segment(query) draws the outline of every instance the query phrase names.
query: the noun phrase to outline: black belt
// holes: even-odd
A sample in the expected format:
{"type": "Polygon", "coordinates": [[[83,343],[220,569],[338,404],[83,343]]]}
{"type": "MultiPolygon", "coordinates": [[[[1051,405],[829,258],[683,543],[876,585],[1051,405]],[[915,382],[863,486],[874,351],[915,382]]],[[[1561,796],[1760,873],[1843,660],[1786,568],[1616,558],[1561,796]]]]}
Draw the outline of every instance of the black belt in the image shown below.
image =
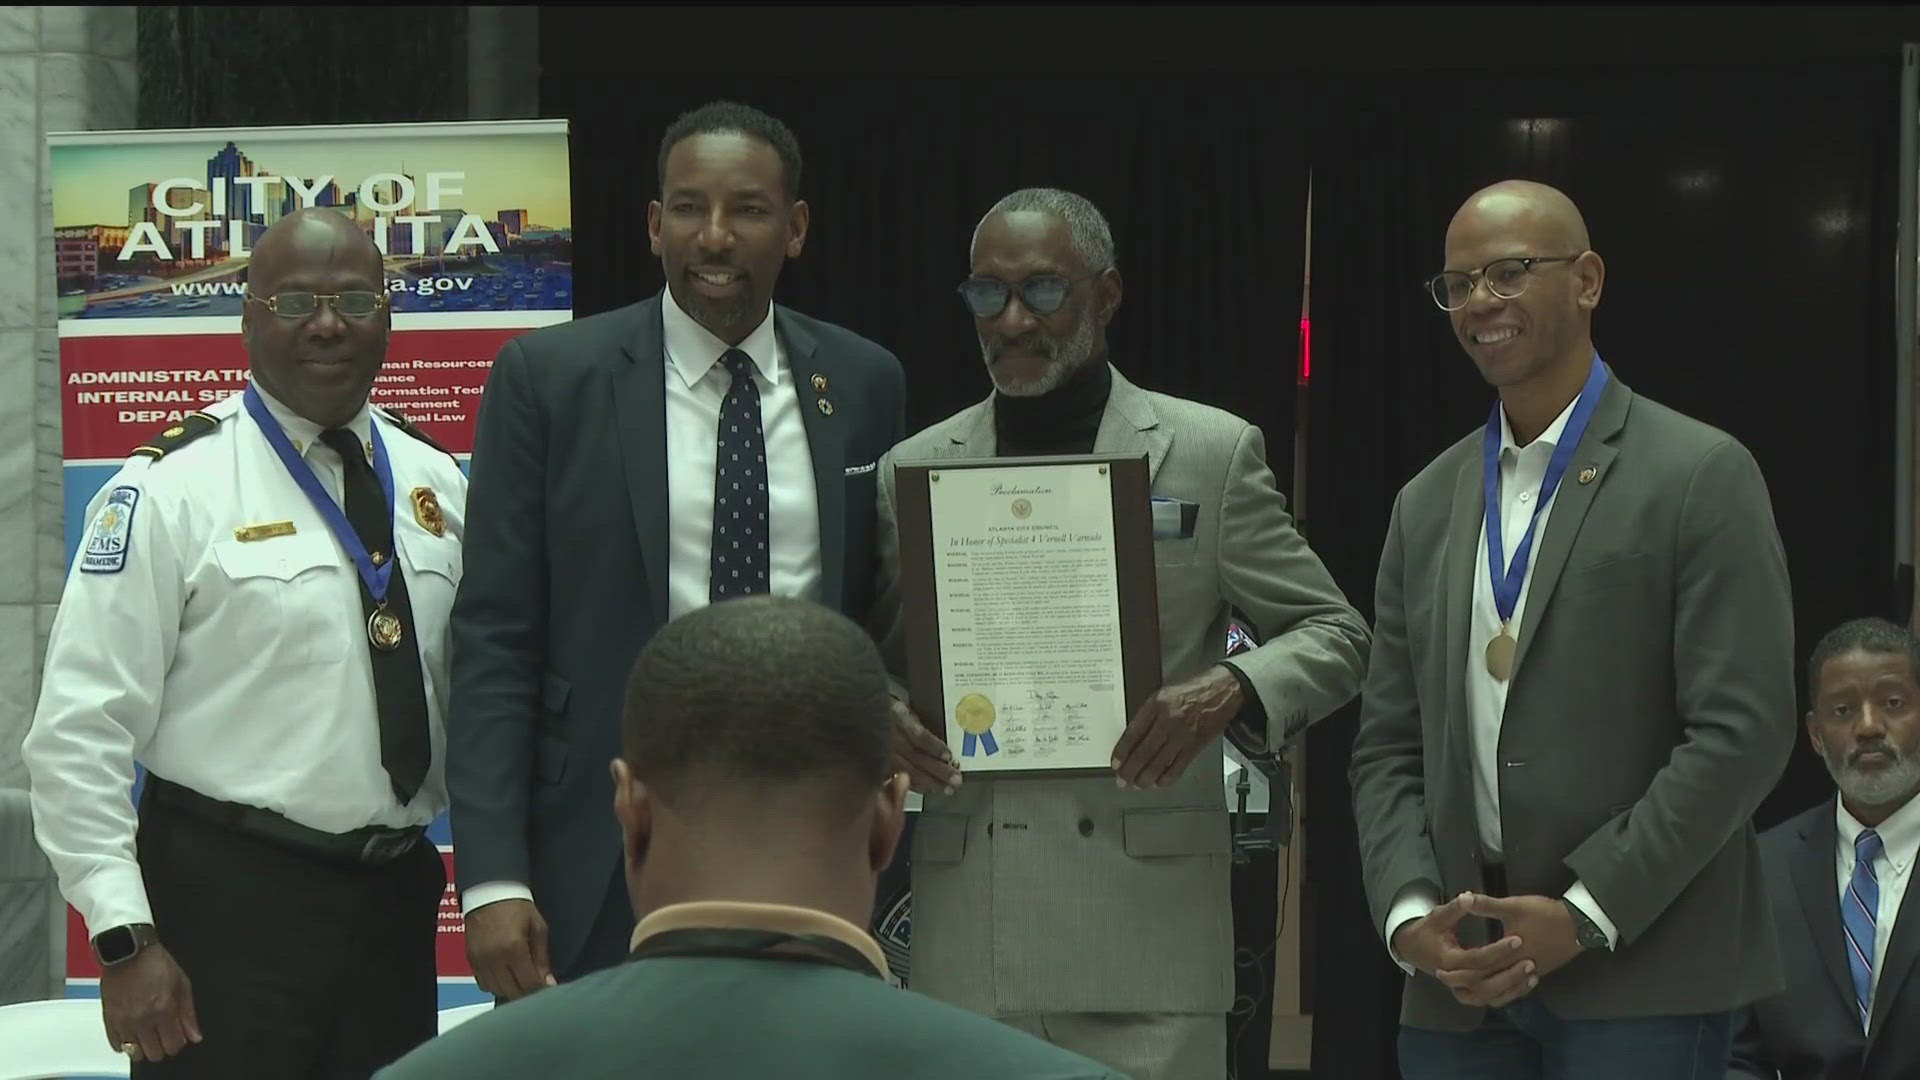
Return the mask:
{"type": "Polygon", "coordinates": [[[299,854],[357,866],[385,866],[408,854],[424,839],[424,828],[394,829],[370,826],[344,833],[332,833],[302,825],[274,811],[215,799],[148,773],[143,796],[157,806],[180,810],[206,821],[273,844],[299,854]]]}

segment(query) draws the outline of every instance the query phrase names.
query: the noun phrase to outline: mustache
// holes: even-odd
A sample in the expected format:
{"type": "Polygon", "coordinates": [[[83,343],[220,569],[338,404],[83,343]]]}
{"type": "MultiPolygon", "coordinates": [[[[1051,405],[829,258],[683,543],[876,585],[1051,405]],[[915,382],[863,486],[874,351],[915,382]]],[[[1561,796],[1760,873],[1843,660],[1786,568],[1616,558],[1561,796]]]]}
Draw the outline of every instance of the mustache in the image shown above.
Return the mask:
{"type": "Polygon", "coordinates": [[[996,360],[1004,353],[1015,349],[1036,354],[1051,360],[1058,356],[1059,344],[1050,338],[1037,334],[1028,334],[1017,338],[990,338],[987,343],[989,354],[996,360]]]}
{"type": "Polygon", "coordinates": [[[1903,756],[1899,750],[1890,743],[1876,742],[1876,743],[1859,745],[1854,748],[1848,757],[1848,764],[1856,764],[1868,754],[1873,753],[1883,754],[1894,763],[1899,763],[1903,761],[1903,756]]]}

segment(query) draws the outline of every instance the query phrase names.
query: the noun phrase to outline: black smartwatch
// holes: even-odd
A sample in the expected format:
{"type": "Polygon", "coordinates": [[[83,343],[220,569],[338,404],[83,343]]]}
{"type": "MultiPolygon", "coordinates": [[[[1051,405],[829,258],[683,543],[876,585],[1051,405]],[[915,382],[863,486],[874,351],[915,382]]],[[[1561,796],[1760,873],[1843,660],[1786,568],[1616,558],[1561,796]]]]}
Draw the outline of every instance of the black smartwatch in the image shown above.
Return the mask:
{"type": "Polygon", "coordinates": [[[1606,934],[1584,911],[1563,897],[1561,901],[1572,917],[1575,926],[1576,942],[1584,950],[1607,949],[1609,945],[1606,934]]]}
{"type": "Polygon", "coordinates": [[[158,941],[154,925],[141,923],[118,926],[103,931],[92,938],[92,945],[96,958],[103,967],[112,967],[134,959],[142,950],[158,941]]]}

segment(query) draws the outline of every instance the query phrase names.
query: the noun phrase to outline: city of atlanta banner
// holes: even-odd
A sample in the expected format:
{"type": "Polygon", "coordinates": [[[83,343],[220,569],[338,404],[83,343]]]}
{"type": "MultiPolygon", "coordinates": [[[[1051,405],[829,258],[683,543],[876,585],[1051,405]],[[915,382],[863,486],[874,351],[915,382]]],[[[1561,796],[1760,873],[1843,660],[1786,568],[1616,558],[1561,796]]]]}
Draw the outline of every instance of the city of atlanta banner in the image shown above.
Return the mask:
{"type": "MultiPolygon", "coordinates": [[[[476,410],[491,360],[507,338],[571,318],[572,248],[568,137],[564,120],[467,123],[99,132],[49,135],[61,377],[66,557],[70,565],[83,528],[85,506],[137,444],[246,385],[247,363],[239,332],[250,250],[277,219],[303,206],[329,206],[354,219],[384,253],[393,331],[386,365],[373,390],[373,403],[402,412],[465,462],[472,445],[476,410]]],[[[454,891],[448,888],[439,922],[442,1006],[484,999],[468,975],[454,891]]],[[[77,916],[69,911],[69,994],[96,995],[98,971],[77,916]]],[[[452,868],[450,839],[444,815],[430,832],[452,868]]]]}

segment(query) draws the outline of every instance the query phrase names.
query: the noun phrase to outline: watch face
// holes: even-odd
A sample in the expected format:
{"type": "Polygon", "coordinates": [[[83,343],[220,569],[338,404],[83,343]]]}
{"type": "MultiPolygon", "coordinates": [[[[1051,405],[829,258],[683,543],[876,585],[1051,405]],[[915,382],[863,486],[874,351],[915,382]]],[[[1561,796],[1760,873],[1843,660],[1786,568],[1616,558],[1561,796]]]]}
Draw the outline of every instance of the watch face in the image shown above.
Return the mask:
{"type": "Polygon", "coordinates": [[[131,958],[137,950],[138,943],[132,928],[127,926],[119,926],[105,931],[96,937],[94,943],[96,954],[103,965],[113,965],[131,958]]]}

